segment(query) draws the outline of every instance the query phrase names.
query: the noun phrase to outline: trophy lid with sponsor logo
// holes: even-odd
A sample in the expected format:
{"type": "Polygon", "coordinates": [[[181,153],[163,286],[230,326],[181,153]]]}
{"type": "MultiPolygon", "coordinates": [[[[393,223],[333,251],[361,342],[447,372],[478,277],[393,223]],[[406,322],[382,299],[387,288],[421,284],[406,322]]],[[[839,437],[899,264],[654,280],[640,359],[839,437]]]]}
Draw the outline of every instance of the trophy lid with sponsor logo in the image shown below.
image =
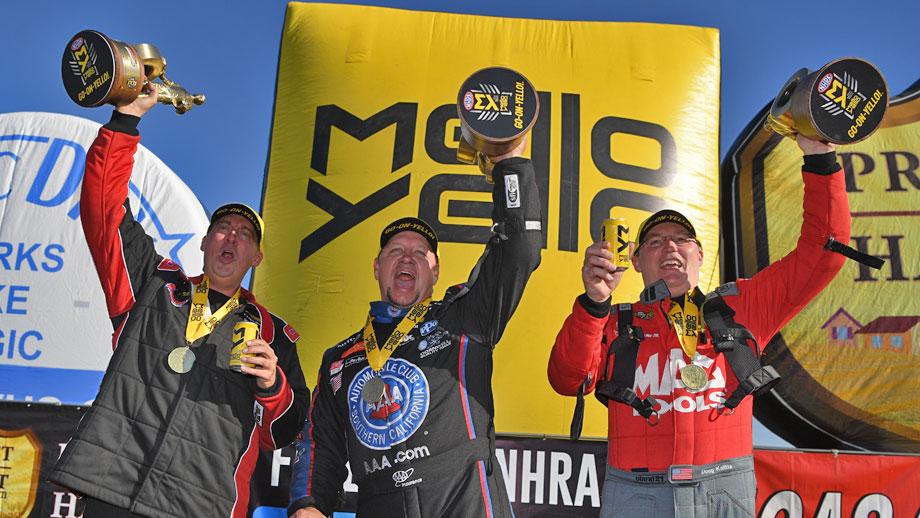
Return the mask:
{"type": "Polygon", "coordinates": [[[95,30],[84,30],[73,36],[65,48],[61,64],[62,78],[65,89],[72,100],[83,107],[96,107],[108,103],[116,106],[130,103],[142,94],[145,76],[151,82],[157,79],[157,101],[173,105],[179,114],[187,112],[193,105],[204,104],[205,96],[201,94],[192,95],[184,88],[166,77],[166,60],[155,46],[147,43],[132,45],[115,40],[95,30]]]}
{"type": "Polygon", "coordinates": [[[836,144],[852,144],[867,138],[878,129],[888,105],[889,93],[884,78],[875,66],[868,62],[857,58],[843,58],[832,61],[814,72],[803,68],[792,75],[773,102],[765,122],[766,128],[793,139],[799,133],[807,137],[836,144]]]}
{"type": "Polygon", "coordinates": [[[489,67],[475,72],[464,81],[457,95],[457,106],[461,127],[461,139],[457,154],[457,159],[464,163],[479,164],[485,174],[489,175],[492,168],[486,157],[505,154],[517,147],[536,122],[539,111],[539,101],[536,91],[528,79],[516,71],[502,67],[489,67]]]}

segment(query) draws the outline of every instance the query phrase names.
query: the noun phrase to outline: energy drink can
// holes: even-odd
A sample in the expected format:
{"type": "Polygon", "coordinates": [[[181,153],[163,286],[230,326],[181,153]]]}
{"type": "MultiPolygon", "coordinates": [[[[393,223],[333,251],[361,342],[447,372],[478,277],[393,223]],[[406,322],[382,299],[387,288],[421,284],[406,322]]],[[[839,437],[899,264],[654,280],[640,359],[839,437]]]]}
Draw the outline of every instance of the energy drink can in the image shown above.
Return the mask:
{"type": "Polygon", "coordinates": [[[251,355],[242,353],[247,341],[258,338],[259,327],[256,323],[248,321],[241,321],[235,324],[232,335],[232,343],[229,364],[230,369],[236,372],[241,372],[242,366],[253,367],[252,364],[242,361],[251,355]]]}
{"type": "Polygon", "coordinates": [[[609,250],[614,254],[613,263],[619,269],[627,269],[630,265],[630,253],[629,249],[630,233],[629,226],[624,218],[603,219],[601,234],[601,240],[609,242],[609,250]]]}

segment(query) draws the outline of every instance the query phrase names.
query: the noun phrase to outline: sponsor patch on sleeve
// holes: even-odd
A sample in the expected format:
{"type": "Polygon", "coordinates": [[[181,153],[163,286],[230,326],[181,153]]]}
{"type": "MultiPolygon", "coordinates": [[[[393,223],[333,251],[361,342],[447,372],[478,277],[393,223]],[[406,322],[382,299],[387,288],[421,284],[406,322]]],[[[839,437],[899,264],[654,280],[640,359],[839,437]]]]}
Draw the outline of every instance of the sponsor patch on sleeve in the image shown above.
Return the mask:
{"type": "Polygon", "coordinates": [[[256,424],[256,425],[261,427],[262,425],[263,412],[264,408],[258,401],[254,402],[253,414],[256,424]]]}
{"type": "Polygon", "coordinates": [[[519,179],[518,175],[514,174],[512,175],[508,175],[504,177],[505,188],[506,206],[508,208],[517,208],[521,207],[519,185],[519,179]]]}

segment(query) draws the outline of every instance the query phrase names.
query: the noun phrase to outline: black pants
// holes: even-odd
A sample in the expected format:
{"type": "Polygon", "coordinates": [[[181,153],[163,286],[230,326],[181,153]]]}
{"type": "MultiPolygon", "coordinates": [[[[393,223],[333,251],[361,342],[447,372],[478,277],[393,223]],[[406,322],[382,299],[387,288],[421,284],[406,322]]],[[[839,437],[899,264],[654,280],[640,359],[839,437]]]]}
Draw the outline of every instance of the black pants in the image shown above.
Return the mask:
{"type": "Polygon", "coordinates": [[[129,518],[142,516],[133,513],[123,508],[117,507],[102,501],[88,497],[83,497],[84,509],[83,518],[129,518]]]}

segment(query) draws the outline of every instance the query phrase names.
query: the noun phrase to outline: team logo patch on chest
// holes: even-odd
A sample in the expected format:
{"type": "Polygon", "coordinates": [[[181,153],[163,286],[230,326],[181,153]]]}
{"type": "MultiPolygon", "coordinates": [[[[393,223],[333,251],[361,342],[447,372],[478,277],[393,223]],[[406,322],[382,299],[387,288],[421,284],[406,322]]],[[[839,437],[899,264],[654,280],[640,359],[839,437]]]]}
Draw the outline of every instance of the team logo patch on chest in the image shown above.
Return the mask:
{"type": "Polygon", "coordinates": [[[185,305],[189,302],[191,295],[191,291],[188,283],[181,284],[177,288],[177,285],[173,283],[166,283],[164,286],[169,293],[170,301],[175,307],[180,307],[185,305]]]}
{"type": "Polygon", "coordinates": [[[421,369],[407,360],[389,358],[380,373],[374,373],[369,366],[362,369],[350,382],[347,393],[350,420],[357,439],[368,448],[382,450],[406,441],[419,429],[428,412],[430,400],[428,381],[421,369]],[[384,392],[380,400],[374,403],[369,403],[362,398],[362,390],[367,382],[374,376],[380,377],[384,384],[384,392]]]}

